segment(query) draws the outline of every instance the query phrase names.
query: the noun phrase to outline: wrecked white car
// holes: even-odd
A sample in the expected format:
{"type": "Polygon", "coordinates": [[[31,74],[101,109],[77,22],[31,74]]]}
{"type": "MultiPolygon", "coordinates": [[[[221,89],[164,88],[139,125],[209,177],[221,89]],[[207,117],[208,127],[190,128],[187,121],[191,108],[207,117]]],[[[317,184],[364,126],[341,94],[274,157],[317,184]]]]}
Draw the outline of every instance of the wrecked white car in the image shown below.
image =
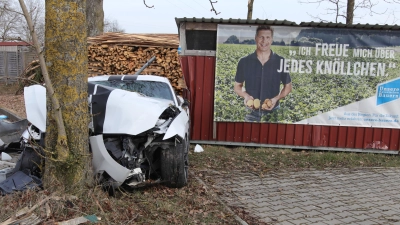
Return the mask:
{"type": "MultiPolygon", "coordinates": [[[[123,184],[133,187],[143,186],[147,183],[161,182],[169,187],[182,187],[187,184],[188,168],[189,131],[190,127],[189,120],[189,109],[187,101],[175,94],[174,90],[167,78],[149,75],[112,75],[89,78],[88,87],[88,98],[91,121],[89,125],[90,148],[93,155],[92,164],[97,179],[103,186],[113,190],[123,184]]],[[[23,135],[24,142],[28,143],[30,139],[39,142],[44,136],[46,129],[46,113],[45,88],[39,85],[33,85],[24,89],[27,118],[31,124],[23,135]]]]}

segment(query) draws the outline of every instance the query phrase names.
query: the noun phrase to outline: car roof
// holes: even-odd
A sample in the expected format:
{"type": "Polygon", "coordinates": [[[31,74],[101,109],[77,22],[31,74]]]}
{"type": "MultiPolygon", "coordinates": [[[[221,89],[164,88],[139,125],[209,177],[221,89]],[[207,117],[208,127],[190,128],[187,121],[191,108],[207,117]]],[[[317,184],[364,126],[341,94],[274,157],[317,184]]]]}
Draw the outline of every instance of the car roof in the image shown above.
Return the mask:
{"type": "Polygon", "coordinates": [[[172,93],[174,105],[178,105],[178,101],[176,97],[175,92],[168,78],[154,75],[99,75],[101,76],[89,77],[88,80],[89,82],[93,81],[107,81],[120,80],[124,81],[135,80],[152,81],[165,83],[168,84],[169,88],[172,93]]]}

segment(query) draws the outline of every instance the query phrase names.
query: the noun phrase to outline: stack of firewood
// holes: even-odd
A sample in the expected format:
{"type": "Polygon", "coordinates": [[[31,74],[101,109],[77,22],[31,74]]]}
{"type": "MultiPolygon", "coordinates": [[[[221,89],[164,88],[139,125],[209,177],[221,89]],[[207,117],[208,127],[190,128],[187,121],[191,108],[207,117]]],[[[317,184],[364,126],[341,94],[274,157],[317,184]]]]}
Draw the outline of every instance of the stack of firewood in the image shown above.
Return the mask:
{"type": "Polygon", "coordinates": [[[151,58],[155,55],[156,59],[148,67],[141,72],[141,74],[149,74],[162,76],[168,78],[178,94],[182,94],[182,89],[186,87],[183,79],[177,50],[179,43],[178,35],[170,34],[134,34],[112,33],[106,33],[100,36],[92,37],[88,38],[88,66],[89,76],[121,74],[134,74],[151,58]]]}
{"type": "MultiPolygon", "coordinates": [[[[146,64],[148,60],[155,56],[156,58],[148,67],[141,72],[141,74],[148,74],[166,77],[169,79],[176,92],[181,95],[184,88],[186,87],[183,78],[177,49],[179,45],[178,35],[174,34],[135,34],[113,33],[106,33],[102,35],[88,38],[88,72],[90,77],[100,75],[111,75],[134,74],[146,64]]],[[[24,86],[28,86],[34,83],[42,83],[43,81],[38,61],[32,61],[20,76],[20,83],[22,88],[17,92],[22,92],[24,86]]]]}

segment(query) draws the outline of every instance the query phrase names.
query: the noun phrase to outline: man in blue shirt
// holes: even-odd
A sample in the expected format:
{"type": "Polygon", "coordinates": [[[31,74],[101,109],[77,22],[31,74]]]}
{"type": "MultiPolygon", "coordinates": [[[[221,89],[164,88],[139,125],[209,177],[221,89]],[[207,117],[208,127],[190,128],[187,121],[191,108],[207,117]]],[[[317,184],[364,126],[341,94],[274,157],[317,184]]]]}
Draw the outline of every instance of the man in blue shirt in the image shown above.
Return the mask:
{"type": "Polygon", "coordinates": [[[244,98],[244,104],[252,111],[245,117],[245,121],[252,122],[260,122],[263,115],[265,115],[279,108],[279,100],[287,96],[292,91],[292,85],[289,73],[280,70],[280,60],[284,58],[271,51],[271,45],[273,41],[273,29],[268,26],[259,26],[256,31],[255,41],[257,47],[255,52],[240,59],[238,64],[235,78],[234,91],[240,96],[244,98]],[[247,106],[247,101],[256,99],[260,99],[262,105],[265,99],[270,99],[272,104],[267,107],[255,109],[254,106],[247,106]],[[283,85],[282,91],[280,89],[281,82],[283,85]]]}

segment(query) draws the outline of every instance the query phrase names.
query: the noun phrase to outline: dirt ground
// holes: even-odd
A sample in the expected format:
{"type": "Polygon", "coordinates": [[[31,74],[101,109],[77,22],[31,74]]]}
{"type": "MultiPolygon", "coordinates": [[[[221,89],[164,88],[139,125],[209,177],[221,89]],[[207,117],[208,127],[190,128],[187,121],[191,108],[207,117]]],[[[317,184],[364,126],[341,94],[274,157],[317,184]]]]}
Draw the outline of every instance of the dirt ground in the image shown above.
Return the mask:
{"type": "Polygon", "coordinates": [[[23,94],[15,95],[16,91],[19,89],[19,85],[17,83],[15,84],[9,84],[7,85],[3,83],[0,83],[0,108],[6,109],[7,110],[22,118],[26,118],[26,115],[24,102],[24,98],[23,94]]]}

